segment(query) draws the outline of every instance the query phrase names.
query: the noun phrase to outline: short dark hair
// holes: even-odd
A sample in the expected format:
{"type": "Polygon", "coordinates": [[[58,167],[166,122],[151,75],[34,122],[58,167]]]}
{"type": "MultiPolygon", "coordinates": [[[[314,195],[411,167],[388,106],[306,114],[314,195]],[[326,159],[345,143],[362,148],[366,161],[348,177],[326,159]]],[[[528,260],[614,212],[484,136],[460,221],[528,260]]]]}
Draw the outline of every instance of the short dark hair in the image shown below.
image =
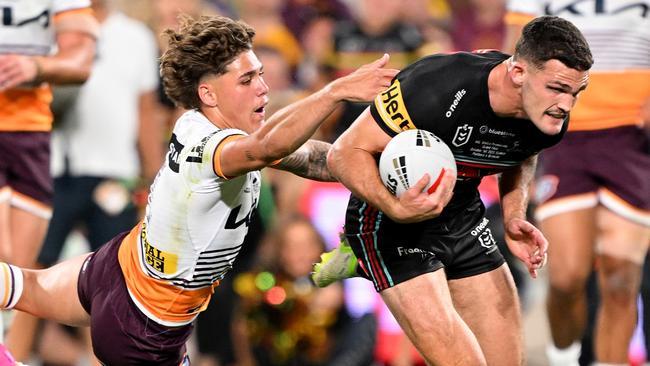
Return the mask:
{"type": "Polygon", "coordinates": [[[252,49],[252,40],[256,32],[245,23],[221,16],[203,16],[197,19],[193,19],[185,15],[181,20],[181,25],[178,31],[168,29],[163,32],[169,38],[168,48],[161,57],[160,72],[165,92],[174,103],[187,109],[195,109],[200,107],[200,101],[197,91],[199,80],[204,76],[210,74],[220,75],[226,73],[227,66],[241,53],[252,49]]]}
{"type": "Polygon", "coordinates": [[[581,71],[588,71],[593,64],[593,58],[587,42],[577,27],[570,22],[557,16],[542,16],[534,19],[524,26],[522,35],[516,45],[514,56],[515,60],[521,58],[533,63],[536,67],[541,68],[545,62],[554,59],[558,60],[568,67],[581,71]]]}

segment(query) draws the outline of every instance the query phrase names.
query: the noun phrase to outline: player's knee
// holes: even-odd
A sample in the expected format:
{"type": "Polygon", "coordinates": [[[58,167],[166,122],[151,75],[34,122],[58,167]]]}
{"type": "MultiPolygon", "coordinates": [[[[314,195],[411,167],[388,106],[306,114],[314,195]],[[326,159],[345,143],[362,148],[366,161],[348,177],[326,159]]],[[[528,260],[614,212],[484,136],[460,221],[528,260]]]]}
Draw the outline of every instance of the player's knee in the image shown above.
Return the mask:
{"type": "Polygon", "coordinates": [[[588,276],[576,273],[568,272],[563,274],[560,276],[553,276],[550,280],[550,289],[551,293],[563,298],[569,300],[582,296],[588,276]]]}
{"type": "Polygon", "coordinates": [[[599,271],[601,271],[600,277],[601,283],[600,282],[601,296],[604,303],[609,302],[624,306],[629,305],[636,302],[636,296],[640,287],[641,275],[641,266],[633,262],[623,259],[614,258],[609,256],[601,256],[599,271]]]}

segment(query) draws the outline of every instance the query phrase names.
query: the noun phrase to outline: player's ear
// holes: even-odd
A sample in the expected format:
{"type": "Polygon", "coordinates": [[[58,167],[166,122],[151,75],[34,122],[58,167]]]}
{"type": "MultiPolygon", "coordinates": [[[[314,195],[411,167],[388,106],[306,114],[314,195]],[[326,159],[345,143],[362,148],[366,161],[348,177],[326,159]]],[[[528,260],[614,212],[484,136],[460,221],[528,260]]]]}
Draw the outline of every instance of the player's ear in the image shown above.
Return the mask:
{"type": "Polygon", "coordinates": [[[217,107],[217,99],[216,94],[212,85],[206,80],[201,80],[198,86],[198,95],[202,103],[210,107],[217,107]]]}
{"type": "Polygon", "coordinates": [[[527,70],[528,65],[524,62],[520,61],[516,61],[510,58],[507,63],[507,68],[508,74],[515,85],[519,86],[523,85],[524,77],[527,70]]]}

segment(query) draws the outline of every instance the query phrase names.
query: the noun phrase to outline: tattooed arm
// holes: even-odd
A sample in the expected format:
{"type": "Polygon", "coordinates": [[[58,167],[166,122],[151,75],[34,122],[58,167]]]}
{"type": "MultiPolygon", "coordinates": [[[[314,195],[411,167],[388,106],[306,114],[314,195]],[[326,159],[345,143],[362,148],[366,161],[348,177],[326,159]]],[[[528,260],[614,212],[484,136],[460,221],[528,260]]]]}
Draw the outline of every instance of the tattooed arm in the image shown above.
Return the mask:
{"type": "Polygon", "coordinates": [[[326,159],[331,144],[321,141],[313,140],[309,140],[294,152],[281,160],[278,164],[270,167],[282,170],[288,171],[301,177],[319,181],[336,181],[336,178],[332,176],[327,166],[326,159]]]}

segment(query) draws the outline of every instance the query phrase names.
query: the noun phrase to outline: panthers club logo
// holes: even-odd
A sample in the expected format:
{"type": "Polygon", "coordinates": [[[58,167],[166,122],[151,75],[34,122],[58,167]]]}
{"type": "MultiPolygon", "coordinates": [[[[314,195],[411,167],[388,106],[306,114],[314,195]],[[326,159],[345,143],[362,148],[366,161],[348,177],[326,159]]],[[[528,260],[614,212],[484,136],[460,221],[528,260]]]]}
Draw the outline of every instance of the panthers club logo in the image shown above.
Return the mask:
{"type": "Polygon", "coordinates": [[[459,147],[466,144],[468,142],[472,132],[473,128],[473,126],[469,126],[468,124],[464,124],[464,125],[457,127],[452,143],[454,146],[459,147]]]}

